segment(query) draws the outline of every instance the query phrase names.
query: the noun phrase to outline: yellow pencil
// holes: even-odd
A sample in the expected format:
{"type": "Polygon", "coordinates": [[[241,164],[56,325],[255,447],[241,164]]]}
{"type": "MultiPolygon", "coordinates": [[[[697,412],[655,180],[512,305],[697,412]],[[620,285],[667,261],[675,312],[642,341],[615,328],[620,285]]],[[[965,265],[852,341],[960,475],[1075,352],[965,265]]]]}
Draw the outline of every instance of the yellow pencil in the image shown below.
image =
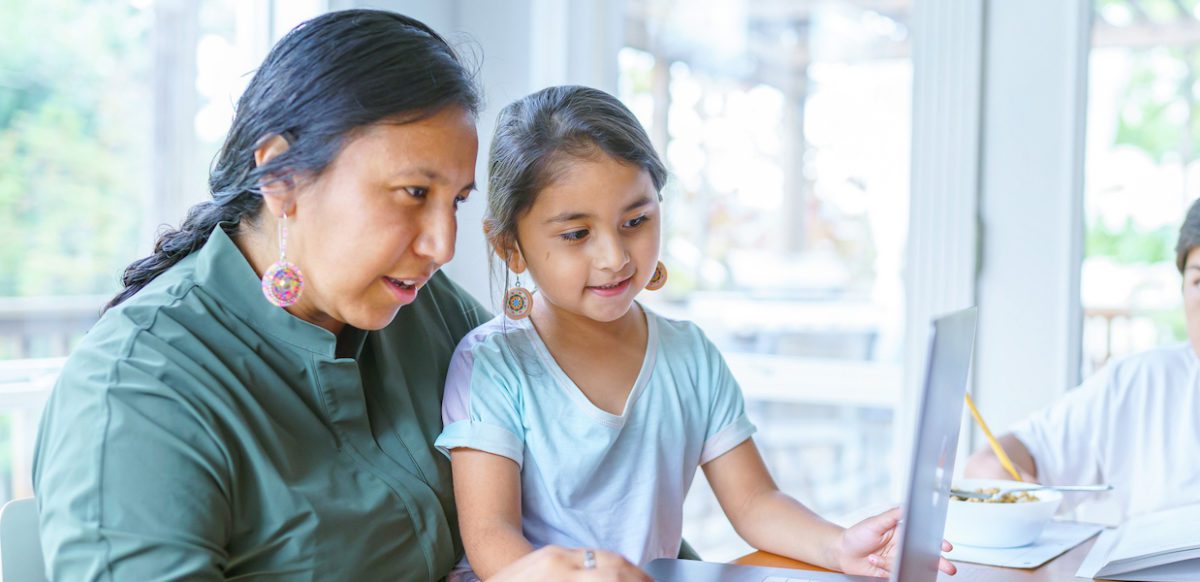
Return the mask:
{"type": "Polygon", "coordinates": [[[990,430],[977,409],[970,395],[965,393],[965,401],[972,414],[988,441],[995,454],[1004,468],[1011,474],[1014,479],[1019,482],[1023,481],[1018,472],[1005,452],[990,430]]]}

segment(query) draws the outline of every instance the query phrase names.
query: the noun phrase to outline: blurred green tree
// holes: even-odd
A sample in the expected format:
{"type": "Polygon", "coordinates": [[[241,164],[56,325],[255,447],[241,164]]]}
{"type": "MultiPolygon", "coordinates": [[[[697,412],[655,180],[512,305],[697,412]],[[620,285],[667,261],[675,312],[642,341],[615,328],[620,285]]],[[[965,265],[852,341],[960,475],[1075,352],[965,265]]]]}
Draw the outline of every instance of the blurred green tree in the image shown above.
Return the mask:
{"type": "Polygon", "coordinates": [[[149,2],[123,0],[0,0],[0,296],[103,294],[117,290],[122,267],[136,254],[143,223],[143,208],[150,182],[150,157],[152,133],[150,33],[154,16],[149,2]]]}

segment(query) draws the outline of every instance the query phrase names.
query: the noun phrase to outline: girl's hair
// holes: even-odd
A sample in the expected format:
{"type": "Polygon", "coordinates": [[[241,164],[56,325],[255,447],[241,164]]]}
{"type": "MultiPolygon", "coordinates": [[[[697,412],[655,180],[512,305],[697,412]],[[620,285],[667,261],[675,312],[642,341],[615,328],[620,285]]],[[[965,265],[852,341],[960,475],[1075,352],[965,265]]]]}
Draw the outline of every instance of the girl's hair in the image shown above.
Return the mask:
{"type": "Polygon", "coordinates": [[[485,219],[488,238],[502,248],[516,244],[516,222],[534,203],[539,193],[556,180],[570,159],[595,159],[597,155],[605,154],[620,162],[634,165],[648,172],[656,190],[661,191],[667,179],[667,172],[645,131],[632,113],[615,97],[597,89],[578,86],[559,86],[541,90],[508,105],[499,113],[495,135],[490,148],[487,215],[485,219]]]}
{"type": "Polygon", "coordinates": [[[255,220],[262,205],[261,184],[289,180],[298,175],[317,176],[329,165],[355,130],[380,122],[407,123],[433,115],[447,106],[459,106],[476,116],[481,102],[474,76],[442,37],[420,21],[392,12],[360,9],[327,13],[297,26],[274,46],[239,99],[232,125],[210,171],[209,183],[212,199],[191,207],[180,229],[162,232],[151,255],[128,266],[123,277],[124,289],[111,300],[106,309],[120,304],[186,256],[203,246],[217,224],[255,220]],[[277,134],[287,140],[290,148],[259,168],[253,154],[263,139],[277,134]]]}

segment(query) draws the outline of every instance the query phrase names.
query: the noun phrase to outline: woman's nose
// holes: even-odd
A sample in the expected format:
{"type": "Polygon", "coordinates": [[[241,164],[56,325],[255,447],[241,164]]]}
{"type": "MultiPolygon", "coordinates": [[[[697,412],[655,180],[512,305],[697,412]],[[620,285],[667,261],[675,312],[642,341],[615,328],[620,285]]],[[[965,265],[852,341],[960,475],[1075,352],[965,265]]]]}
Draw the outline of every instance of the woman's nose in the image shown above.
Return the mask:
{"type": "Polygon", "coordinates": [[[423,222],[421,231],[414,241],[414,251],[421,256],[440,266],[447,264],[454,257],[457,226],[456,215],[452,212],[433,211],[423,222]]]}

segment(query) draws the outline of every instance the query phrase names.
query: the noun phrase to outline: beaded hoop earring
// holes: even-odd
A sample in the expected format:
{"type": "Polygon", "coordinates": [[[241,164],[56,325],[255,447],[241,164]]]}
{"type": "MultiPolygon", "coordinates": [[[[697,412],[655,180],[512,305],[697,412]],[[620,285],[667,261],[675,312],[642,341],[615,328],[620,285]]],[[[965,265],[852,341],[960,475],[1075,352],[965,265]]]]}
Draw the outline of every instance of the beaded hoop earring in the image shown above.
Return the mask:
{"type": "Polygon", "coordinates": [[[529,316],[533,306],[533,299],[531,294],[528,290],[521,286],[519,274],[513,287],[509,288],[506,292],[504,298],[504,309],[506,314],[510,319],[517,320],[523,319],[529,316]]]}
{"type": "Polygon", "coordinates": [[[262,278],[262,291],[267,300],[274,305],[280,307],[287,307],[296,303],[301,297],[304,287],[304,278],[302,273],[296,265],[286,260],[287,230],[287,217],[285,213],[280,216],[279,227],[279,240],[280,258],[267,269],[262,278]]]}
{"type": "Polygon", "coordinates": [[[662,288],[666,283],[668,275],[665,265],[660,260],[657,264],[655,271],[650,280],[645,287],[647,290],[654,291],[662,288]]]}

